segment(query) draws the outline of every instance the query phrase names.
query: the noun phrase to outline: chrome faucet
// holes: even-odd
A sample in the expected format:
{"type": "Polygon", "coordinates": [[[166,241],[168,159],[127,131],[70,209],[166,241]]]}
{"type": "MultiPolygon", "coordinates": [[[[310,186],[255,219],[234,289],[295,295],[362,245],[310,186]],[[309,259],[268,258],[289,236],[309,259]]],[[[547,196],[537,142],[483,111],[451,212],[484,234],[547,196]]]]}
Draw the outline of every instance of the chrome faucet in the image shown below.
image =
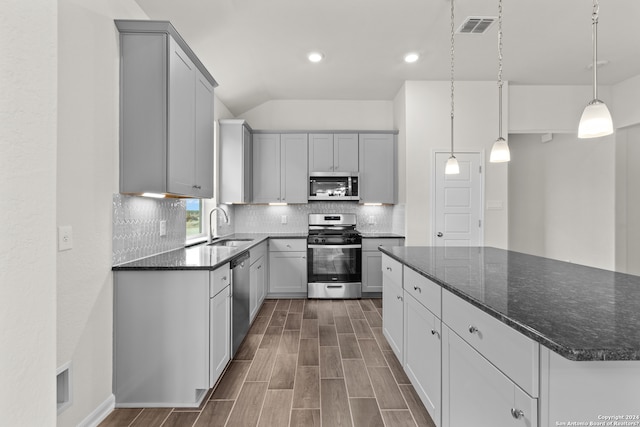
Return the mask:
{"type": "Polygon", "coordinates": [[[210,211],[209,216],[209,230],[208,243],[212,243],[214,239],[214,235],[212,225],[212,215],[215,211],[219,211],[218,210],[222,212],[224,216],[225,223],[229,224],[229,219],[227,214],[225,210],[220,207],[215,207],[210,211]]]}

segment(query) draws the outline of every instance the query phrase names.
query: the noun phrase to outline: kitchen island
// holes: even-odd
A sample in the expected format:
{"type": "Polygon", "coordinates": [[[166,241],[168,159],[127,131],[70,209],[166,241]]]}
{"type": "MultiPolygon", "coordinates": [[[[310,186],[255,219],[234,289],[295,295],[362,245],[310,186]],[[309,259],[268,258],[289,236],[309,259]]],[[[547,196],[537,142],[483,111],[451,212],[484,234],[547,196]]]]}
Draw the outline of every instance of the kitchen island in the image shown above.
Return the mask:
{"type": "Polygon", "coordinates": [[[384,298],[389,310],[402,310],[403,323],[394,325],[391,316],[383,317],[385,333],[436,424],[451,427],[467,425],[529,425],[533,426],[582,425],[640,425],[640,277],[593,268],[494,248],[382,247],[385,288],[394,298],[384,298]]]}

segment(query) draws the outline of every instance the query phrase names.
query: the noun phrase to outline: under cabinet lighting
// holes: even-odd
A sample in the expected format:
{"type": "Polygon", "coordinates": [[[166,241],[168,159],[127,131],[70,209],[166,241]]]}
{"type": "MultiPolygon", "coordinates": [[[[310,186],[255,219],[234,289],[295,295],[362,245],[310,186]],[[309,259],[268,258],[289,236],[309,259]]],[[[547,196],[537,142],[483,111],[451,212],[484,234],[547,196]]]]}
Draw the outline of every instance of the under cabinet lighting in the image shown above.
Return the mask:
{"type": "Polygon", "coordinates": [[[143,198],[144,197],[157,198],[164,198],[166,197],[165,194],[153,193],[142,193],[143,198]]]}
{"type": "Polygon", "coordinates": [[[382,203],[364,203],[364,206],[382,206],[382,203]]]}
{"type": "Polygon", "coordinates": [[[272,206],[287,206],[287,203],[270,203],[267,205],[272,206]]]}

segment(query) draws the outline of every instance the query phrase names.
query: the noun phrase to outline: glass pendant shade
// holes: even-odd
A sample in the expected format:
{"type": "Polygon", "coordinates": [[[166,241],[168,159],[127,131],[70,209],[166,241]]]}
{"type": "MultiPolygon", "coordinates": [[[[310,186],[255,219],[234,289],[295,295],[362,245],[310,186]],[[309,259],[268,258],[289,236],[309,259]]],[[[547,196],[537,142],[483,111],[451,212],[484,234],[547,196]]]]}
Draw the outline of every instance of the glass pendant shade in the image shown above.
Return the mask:
{"type": "Polygon", "coordinates": [[[459,174],[460,172],[459,165],[457,159],[452,155],[448,160],[445,167],[445,174],[449,175],[454,174],[459,174]]]}
{"type": "Polygon", "coordinates": [[[510,162],[510,151],[507,142],[504,138],[500,137],[493,144],[490,156],[490,162],[493,163],[510,162]]]}
{"type": "Polygon", "coordinates": [[[595,99],[589,103],[584,110],[579,124],[578,137],[581,138],[594,138],[609,135],[613,133],[613,127],[611,115],[605,103],[597,99],[595,99]]]}

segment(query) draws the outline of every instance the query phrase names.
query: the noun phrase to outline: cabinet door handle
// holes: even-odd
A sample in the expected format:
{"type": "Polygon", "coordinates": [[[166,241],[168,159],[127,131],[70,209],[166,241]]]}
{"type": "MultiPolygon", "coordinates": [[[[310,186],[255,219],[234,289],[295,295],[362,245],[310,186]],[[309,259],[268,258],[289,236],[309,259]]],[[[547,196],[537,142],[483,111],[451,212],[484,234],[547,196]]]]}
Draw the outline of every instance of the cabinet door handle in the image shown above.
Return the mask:
{"type": "Polygon", "coordinates": [[[197,185],[193,185],[192,188],[197,189],[201,189],[201,186],[197,185]]]}
{"type": "Polygon", "coordinates": [[[440,337],[440,333],[434,329],[431,330],[432,335],[433,335],[437,336],[438,340],[440,337]]]}
{"type": "Polygon", "coordinates": [[[221,281],[227,281],[227,276],[223,276],[221,279],[221,281]]]}
{"type": "Polygon", "coordinates": [[[392,271],[392,268],[390,267],[386,267],[387,272],[388,271],[392,271]]]}
{"type": "Polygon", "coordinates": [[[402,301],[402,296],[398,295],[397,298],[397,299],[402,301]]]}
{"type": "Polygon", "coordinates": [[[259,269],[263,268],[262,267],[262,265],[260,265],[256,268],[259,269]]]}
{"type": "Polygon", "coordinates": [[[287,248],[291,248],[291,247],[288,243],[286,246],[287,248]]]}
{"type": "Polygon", "coordinates": [[[479,332],[478,328],[472,325],[470,325],[468,329],[471,334],[473,334],[479,332]]]}
{"type": "Polygon", "coordinates": [[[417,286],[414,286],[414,291],[419,291],[417,292],[421,293],[421,288],[417,286]]]}
{"type": "Polygon", "coordinates": [[[522,410],[514,408],[511,408],[511,414],[514,419],[519,419],[523,418],[525,414],[524,413],[522,410]]]}

